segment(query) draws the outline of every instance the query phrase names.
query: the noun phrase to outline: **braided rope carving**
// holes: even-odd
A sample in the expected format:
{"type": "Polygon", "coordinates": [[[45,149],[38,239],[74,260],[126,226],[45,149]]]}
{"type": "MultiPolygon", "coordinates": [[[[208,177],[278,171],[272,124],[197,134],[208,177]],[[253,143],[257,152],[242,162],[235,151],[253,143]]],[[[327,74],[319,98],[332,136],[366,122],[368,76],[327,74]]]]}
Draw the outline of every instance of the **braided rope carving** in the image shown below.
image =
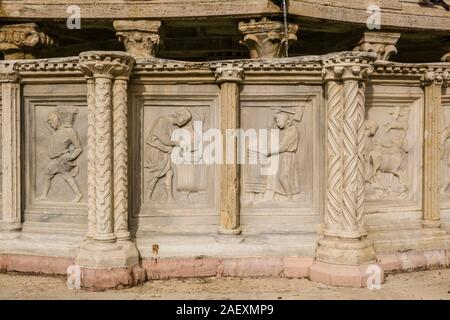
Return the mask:
{"type": "Polygon", "coordinates": [[[114,84],[113,91],[113,138],[114,170],[114,229],[115,233],[118,238],[129,238],[128,225],[128,173],[127,168],[128,164],[127,157],[127,80],[116,79],[114,84]]]}
{"type": "Polygon", "coordinates": [[[358,100],[357,119],[358,123],[357,126],[358,130],[357,135],[358,139],[357,143],[358,147],[358,181],[357,202],[356,221],[356,225],[359,229],[363,227],[363,220],[365,204],[364,198],[365,192],[365,162],[364,157],[365,135],[365,83],[362,81],[359,85],[358,96],[358,100]]]}
{"type": "Polygon", "coordinates": [[[354,80],[348,80],[344,82],[344,96],[345,104],[343,128],[343,160],[344,166],[343,197],[342,224],[343,228],[349,230],[354,230],[356,225],[357,200],[358,186],[358,107],[359,103],[358,98],[358,81],[354,80]]]}
{"type": "Polygon", "coordinates": [[[87,168],[88,174],[87,180],[88,194],[88,227],[87,238],[94,238],[96,227],[96,196],[95,198],[96,190],[96,178],[95,159],[96,155],[95,148],[96,131],[95,124],[95,93],[94,80],[91,78],[87,80],[87,101],[88,105],[87,114],[88,121],[87,130],[87,138],[88,148],[87,152],[88,162],[87,168]]]}
{"type": "Polygon", "coordinates": [[[343,90],[342,85],[334,81],[330,81],[327,86],[328,96],[328,125],[327,132],[328,166],[327,208],[325,218],[325,223],[327,228],[338,229],[340,224],[340,219],[342,208],[342,183],[343,179],[342,172],[342,143],[343,99],[343,90]]]}
{"type": "Polygon", "coordinates": [[[104,240],[102,237],[111,238],[113,230],[113,219],[112,168],[112,138],[111,131],[112,127],[111,100],[111,87],[112,79],[100,77],[95,79],[96,107],[96,112],[95,116],[96,122],[96,162],[95,166],[96,172],[96,238],[100,237],[100,240],[104,240]]]}

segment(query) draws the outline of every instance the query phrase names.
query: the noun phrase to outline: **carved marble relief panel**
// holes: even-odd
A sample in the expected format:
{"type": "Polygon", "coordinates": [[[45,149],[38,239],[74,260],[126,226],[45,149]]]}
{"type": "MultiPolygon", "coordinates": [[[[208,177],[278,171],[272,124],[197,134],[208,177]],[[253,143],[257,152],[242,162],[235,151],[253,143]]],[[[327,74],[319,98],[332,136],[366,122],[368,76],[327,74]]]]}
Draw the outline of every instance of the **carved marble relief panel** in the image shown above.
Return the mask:
{"type": "Polygon", "coordinates": [[[319,98],[317,94],[311,93],[294,93],[289,91],[284,94],[241,94],[241,125],[246,135],[246,139],[241,148],[245,162],[241,167],[241,205],[243,215],[260,214],[274,215],[274,213],[285,214],[312,213],[316,212],[316,203],[320,178],[318,174],[317,157],[320,138],[318,131],[318,110],[319,98]],[[252,144],[249,138],[254,130],[257,137],[257,144],[252,144]],[[278,132],[278,139],[272,140],[270,132],[278,132]],[[275,168],[273,172],[268,168],[275,168]],[[279,145],[274,144],[275,140],[279,145]]]}
{"type": "Polygon", "coordinates": [[[24,109],[25,137],[24,142],[25,166],[24,170],[25,202],[25,221],[28,214],[45,214],[41,219],[58,219],[50,214],[68,214],[85,215],[87,198],[87,159],[86,155],[87,147],[86,135],[87,131],[87,104],[85,95],[61,95],[53,93],[43,94],[36,93],[32,95],[26,95],[24,99],[24,109]]]}
{"type": "Polygon", "coordinates": [[[365,129],[366,141],[364,153],[366,168],[366,206],[369,211],[382,209],[387,210],[400,207],[404,210],[411,210],[420,209],[422,181],[421,177],[422,153],[422,139],[423,99],[419,88],[410,88],[408,92],[401,93],[403,88],[377,86],[369,88],[366,105],[366,116],[365,129]]]}
{"type": "Polygon", "coordinates": [[[441,179],[440,183],[441,203],[441,207],[446,209],[450,207],[450,92],[449,88],[445,88],[444,93],[442,99],[442,105],[441,144],[441,179]]]}
{"type": "Polygon", "coordinates": [[[192,89],[185,91],[173,86],[173,90],[161,95],[159,90],[152,94],[144,89],[141,93],[133,94],[132,101],[132,160],[132,208],[133,216],[139,219],[147,217],[162,224],[170,225],[173,231],[177,229],[176,225],[203,223],[207,221],[216,223],[218,212],[218,166],[204,163],[205,150],[211,142],[207,137],[209,129],[219,128],[217,115],[218,95],[214,94],[196,94],[196,90],[192,89]],[[185,136],[176,138],[177,133],[185,136]],[[185,221],[190,219],[190,223],[185,221]]]}

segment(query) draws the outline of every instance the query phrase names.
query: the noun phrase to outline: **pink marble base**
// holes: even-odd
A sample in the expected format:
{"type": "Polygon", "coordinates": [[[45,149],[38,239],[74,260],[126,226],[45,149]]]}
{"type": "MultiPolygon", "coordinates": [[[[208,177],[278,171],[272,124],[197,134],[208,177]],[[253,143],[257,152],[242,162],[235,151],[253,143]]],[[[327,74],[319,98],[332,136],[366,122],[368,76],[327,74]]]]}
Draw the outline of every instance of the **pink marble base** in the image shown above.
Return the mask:
{"type": "Polygon", "coordinates": [[[0,254],[0,271],[7,272],[18,272],[36,274],[65,275],[69,266],[74,264],[74,259],[72,258],[27,255],[13,254],[0,254]]]}
{"type": "Polygon", "coordinates": [[[353,287],[362,288],[368,286],[368,280],[373,274],[372,268],[378,268],[375,266],[379,266],[380,274],[380,283],[384,283],[384,273],[382,267],[375,263],[357,266],[339,265],[326,263],[315,261],[310,269],[310,280],[322,283],[331,286],[353,287]]]}
{"type": "Polygon", "coordinates": [[[309,269],[315,259],[308,257],[286,257],[282,258],[276,257],[243,257],[241,258],[226,258],[222,259],[216,258],[176,258],[150,259],[142,261],[142,267],[146,270],[148,279],[186,278],[193,277],[208,277],[213,276],[222,277],[277,277],[300,278],[307,278],[309,275],[309,269]]]}
{"type": "Polygon", "coordinates": [[[387,254],[381,254],[377,255],[377,260],[379,264],[381,264],[385,272],[393,273],[402,272],[437,269],[450,267],[450,250],[428,250],[424,251],[410,251],[387,254]]]}
{"type": "Polygon", "coordinates": [[[118,289],[137,285],[146,281],[146,277],[145,270],[138,265],[132,267],[104,269],[93,269],[81,268],[81,285],[83,289],[90,291],[103,291],[107,289],[118,289]]]}
{"type": "MultiPolygon", "coordinates": [[[[180,258],[146,259],[142,260],[142,267],[138,265],[131,267],[104,269],[96,269],[82,268],[82,285],[85,289],[99,291],[107,289],[118,288],[133,286],[146,280],[157,279],[222,276],[227,277],[272,277],[305,278],[332,286],[365,287],[370,273],[367,268],[371,266],[380,266],[383,273],[390,273],[450,267],[450,250],[430,250],[426,251],[411,251],[377,255],[377,262],[371,265],[353,266],[332,264],[316,261],[310,257],[255,257],[221,258],[206,257],[202,258],[180,258]]],[[[34,274],[66,275],[68,266],[74,265],[74,258],[25,255],[19,254],[0,254],[0,272],[20,272],[34,274]]]]}

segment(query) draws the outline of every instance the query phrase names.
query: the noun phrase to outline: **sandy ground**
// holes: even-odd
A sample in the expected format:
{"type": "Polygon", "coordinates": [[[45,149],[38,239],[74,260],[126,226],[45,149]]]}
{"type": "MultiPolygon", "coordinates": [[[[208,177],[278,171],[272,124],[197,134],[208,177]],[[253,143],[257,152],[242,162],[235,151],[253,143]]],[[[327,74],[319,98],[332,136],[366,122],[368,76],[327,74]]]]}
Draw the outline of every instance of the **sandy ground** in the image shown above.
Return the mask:
{"type": "Polygon", "coordinates": [[[151,281],[137,287],[123,290],[100,292],[88,292],[69,290],[63,277],[34,276],[14,274],[0,274],[0,299],[142,299],[292,299],[441,299],[450,300],[450,269],[388,275],[381,289],[373,291],[367,289],[345,288],[330,287],[303,279],[247,278],[228,278],[180,279],[151,281]]]}

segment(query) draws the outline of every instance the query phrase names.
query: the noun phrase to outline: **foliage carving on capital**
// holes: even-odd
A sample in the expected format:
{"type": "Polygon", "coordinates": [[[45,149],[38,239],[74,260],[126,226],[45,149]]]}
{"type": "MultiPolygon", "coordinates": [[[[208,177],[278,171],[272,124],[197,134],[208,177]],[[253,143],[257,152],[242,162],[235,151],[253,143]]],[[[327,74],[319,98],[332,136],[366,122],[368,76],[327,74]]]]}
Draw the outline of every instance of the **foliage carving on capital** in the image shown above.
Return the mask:
{"type": "Polygon", "coordinates": [[[161,25],[161,21],[141,20],[117,20],[113,23],[116,30],[116,35],[120,41],[124,44],[126,52],[136,56],[145,57],[154,57],[161,42],[159,31],[161,25]]]}
{"type": "Polygon", "coordinates": [[[54,39],[42,32],[35,23],[24,23],[26,24],[5,25],[0,27],[0,51],[4,53],[5,60],[12,60],[19,59],[36,58],[36,50],[42,49],[54,45],[54,39]]]}
{"type": "Polygon", "coordinates": [[[298,30],[298,24],[288,23],[288,36],[286,36],[283,23],[276,21],[271,21],[265,17],[258,21],[252,19],[249,23],[243,22],[239,22],[239,30],[244,36],[243,40],[239,43],[246,45],[250,52],[251,59],[265,58],[269,59],[285,57],[285,45],[289,46],[298,39],[297,38],[296,34],[298,30]]]}
{"type": "Polygon", "coordinates": [[[396,45],[401,35],[400,33],[371,32],[366,32],[363,37],[360,41],[358,45],[354,49],[354,51],[370,52],[377,53],[377,61],[388,61],[393,54],[397,54],[397,50],[396,45]]]}
{"type": "Polygon", "coordinates": [[[79,68],[89,77],[111,77],[109,78],[123,77],[128,78],[131,73],[134,61],[133,57],[127,53],[114,51],[91,51],[87,52],[84,52],[79,55],[79,68]]]}

